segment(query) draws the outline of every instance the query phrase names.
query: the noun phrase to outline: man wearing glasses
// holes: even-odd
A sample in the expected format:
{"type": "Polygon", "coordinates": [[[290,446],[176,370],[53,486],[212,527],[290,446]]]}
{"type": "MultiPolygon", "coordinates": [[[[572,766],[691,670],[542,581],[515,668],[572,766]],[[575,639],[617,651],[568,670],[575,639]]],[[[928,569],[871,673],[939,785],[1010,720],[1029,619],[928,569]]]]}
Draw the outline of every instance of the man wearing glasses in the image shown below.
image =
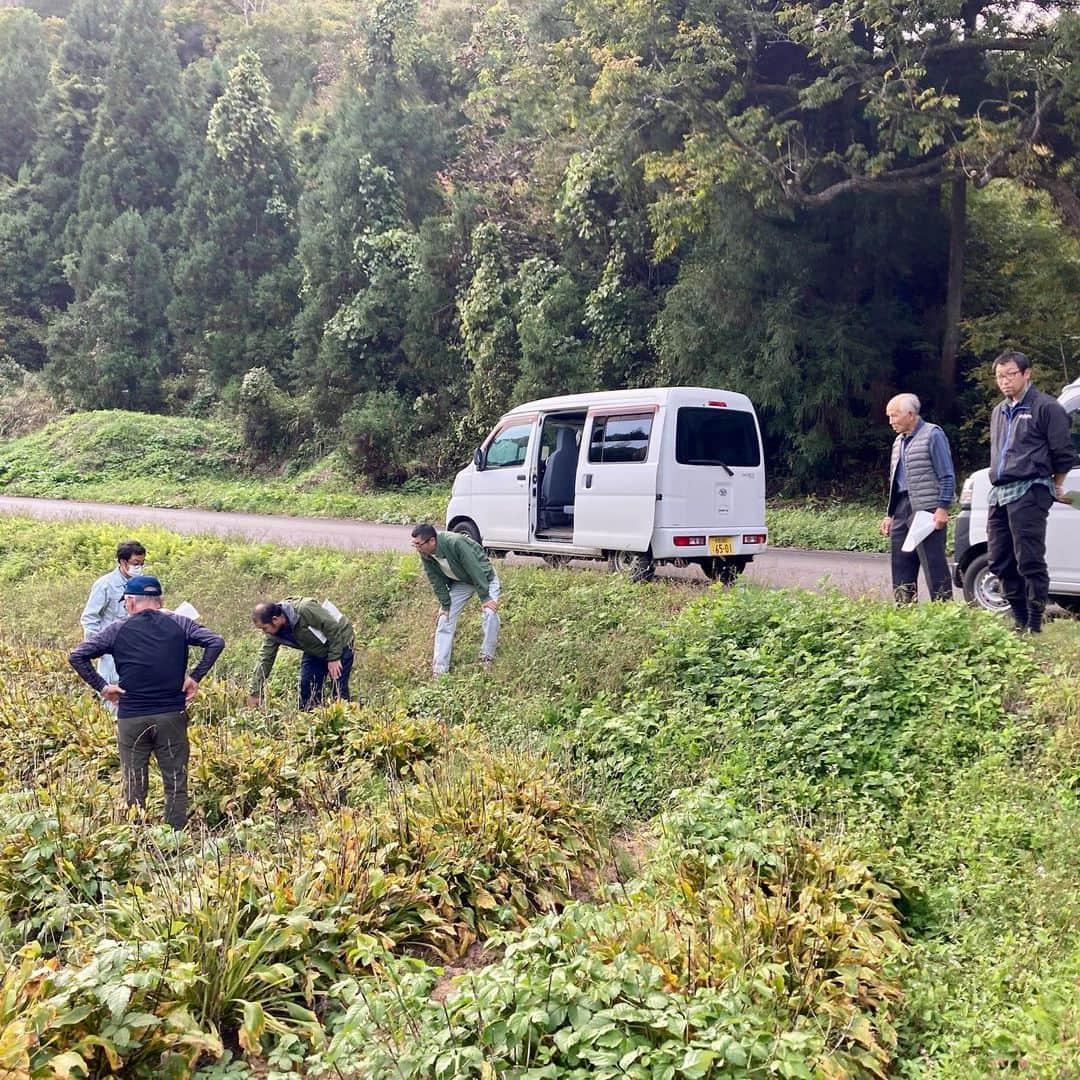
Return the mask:
{"type": "Polygon", "coordinates": [[[419,524],[412,531],[412,546],[420,556],[422,564],[439,604],[434,646],[433,673],[437,677],[446,674],[450,666],[452,646],[459,617],[468,599],[475,593],[480,600],[483,635],[478,663],[483,668],[490,668],[494,658],[500,629],[498,610],[500,582],[483,548],[468,536],[451,531],[438,531],[429,524],[419,524]]]}
{"type": "Polygon", "coordinates": [[[994,408],[991,419],[991,447],[989,508],[987,525],[990,568],[1000,582],[1018,631],[1040,633],[1049,589],[1049,577],[1045,555],[1047,519],[1055,498],[1063,498],[1066,475],[1076,464],[1068,416],[1056,399],[1032,386],[1031,360],[1019,351],[1005,351],[993,363],[995,378],[1005,399],[994,408]]]}

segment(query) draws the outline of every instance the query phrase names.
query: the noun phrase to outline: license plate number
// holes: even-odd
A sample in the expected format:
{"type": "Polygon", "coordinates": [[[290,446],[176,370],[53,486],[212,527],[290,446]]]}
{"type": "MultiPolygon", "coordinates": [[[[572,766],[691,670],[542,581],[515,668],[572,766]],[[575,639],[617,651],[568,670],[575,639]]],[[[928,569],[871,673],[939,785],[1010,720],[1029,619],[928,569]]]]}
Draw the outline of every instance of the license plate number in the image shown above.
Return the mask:
{"type": "Polygon", "coordinates": [[[734,538],[726,536],[708,536],[708,545],[710,554],[716,556],[729,556],[734,554],[734,538]]]}

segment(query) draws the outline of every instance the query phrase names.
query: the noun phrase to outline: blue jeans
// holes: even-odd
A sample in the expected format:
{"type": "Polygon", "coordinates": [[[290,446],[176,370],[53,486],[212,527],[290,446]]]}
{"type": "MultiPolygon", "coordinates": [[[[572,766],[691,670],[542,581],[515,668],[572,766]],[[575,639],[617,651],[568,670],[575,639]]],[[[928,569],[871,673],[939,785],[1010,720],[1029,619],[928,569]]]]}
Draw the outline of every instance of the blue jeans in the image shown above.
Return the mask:
{"type": "MultiPolygon", "coordinates": [[[[449,586],[451,598],[449,614],[439,616],[436,627],[433,662],[433,672],[437,675],[446,673],[449,669],[453,642],[459,617],[467,601],[477,591],[471,584],[460,581],[452,581],[449,586]]],[[[483,636],[480,652],[481,659],[494,659],[499,635],[500,623],[498,613],[485,608],[481,613],[483,636]]],[[[499,577],[494,576],[489,584],[490,599],[498,600],[500,593],[499,577]]]]}
{"type": "MultiPolygon", "coordinates": [[[[328,675],[328,660],[305,652],[301,659],[299,683],[299,708],[304,712],[324,703],[324,685],[328,675]]],[[[340,659],[342,670],[340,680],[331,680],[333,687],[333,697],[348,701],[350,697],[348,684],[354,658],[352,648],[345,648],[340,659]]]]}

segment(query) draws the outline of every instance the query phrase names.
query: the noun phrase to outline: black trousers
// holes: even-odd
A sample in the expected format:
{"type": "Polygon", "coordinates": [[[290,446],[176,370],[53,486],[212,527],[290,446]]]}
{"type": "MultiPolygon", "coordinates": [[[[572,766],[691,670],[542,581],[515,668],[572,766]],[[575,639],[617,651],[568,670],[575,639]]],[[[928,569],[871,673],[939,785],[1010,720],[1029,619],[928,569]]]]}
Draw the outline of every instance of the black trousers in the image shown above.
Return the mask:
{"type": "Polygon", "coordinates": [[[996,577],[1017,621],[1024,624],[1033,611],[1041,622],[1041,614],[1047,603],[1049,588],[1049,577],[1046,559],[1046,535],[1048,516],[1055,500],[1051,491],[1045,484],[1036,484],[1018,499],[1003,506],[989,506],[987,526],[990,570],[996,577]]]}
{"type": "MultiPolygon", "coordinates": [[[[305,652],[301,658],[299,689],[299,710],[308,711],[322,704],[324,700],[324,685],[328,675],[328,660],[305,652]]],[[[339,680],[330,679],[333,686],[332,697],[346,701],[350,701],[349,680],[354,658],[352,647],[345,647],[341,657],[342,674],[339,680]]]]}
{"type": "Polygon", "coordinates": [[[902,551],[914,513],[909,497],[905,492],[899,496],[892,517],[892,524],[890,529],[892,582],[894,597],[897,603],[910,603],[916,601],[918,572],[921,567],[932,600],[952,600],[953,588],[946,553],[946,529],[937,529],[911,552],[902,551]]]}
{"type": "Polygon", "coordinates": [[[165,798],[165,821],[175,829],[184,829],[188,813],[187,772],[189,756],[188,723],[185,711],[125,718],[119,718],[117,722],[118,746],[121,764],[123,793],[126,804],[143,807],[146,801],[149,779],[149,759],[152,752],[157,759],[162,778],[165,798]]]}

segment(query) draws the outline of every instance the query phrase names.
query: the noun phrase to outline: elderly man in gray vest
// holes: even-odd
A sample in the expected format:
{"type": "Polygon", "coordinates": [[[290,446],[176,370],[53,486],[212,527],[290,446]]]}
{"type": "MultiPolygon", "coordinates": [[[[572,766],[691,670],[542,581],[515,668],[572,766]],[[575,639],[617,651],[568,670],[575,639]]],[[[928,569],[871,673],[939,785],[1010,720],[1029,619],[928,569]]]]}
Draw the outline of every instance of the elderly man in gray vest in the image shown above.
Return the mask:
{"type": "Polygon", "coordinates": [[[886,417],[897,435],[892,448],[890,472],[890,494],[887,515],[880,524],[881,533],[890,537],[893,593],[897,603],[911,603],[917,598],[917,578],[920,565],[932,600],[952,600],[952,585],[945,550],[946,528],[955,491],[955,474],[948,440],[941,428],[920,418],[921,403],[915,394],[901,393],[892,398],[886,406],[886,417]],[[916,511],[925,511],[933,515],[934,530],[911,552],[902,550],[916,511]]]}

